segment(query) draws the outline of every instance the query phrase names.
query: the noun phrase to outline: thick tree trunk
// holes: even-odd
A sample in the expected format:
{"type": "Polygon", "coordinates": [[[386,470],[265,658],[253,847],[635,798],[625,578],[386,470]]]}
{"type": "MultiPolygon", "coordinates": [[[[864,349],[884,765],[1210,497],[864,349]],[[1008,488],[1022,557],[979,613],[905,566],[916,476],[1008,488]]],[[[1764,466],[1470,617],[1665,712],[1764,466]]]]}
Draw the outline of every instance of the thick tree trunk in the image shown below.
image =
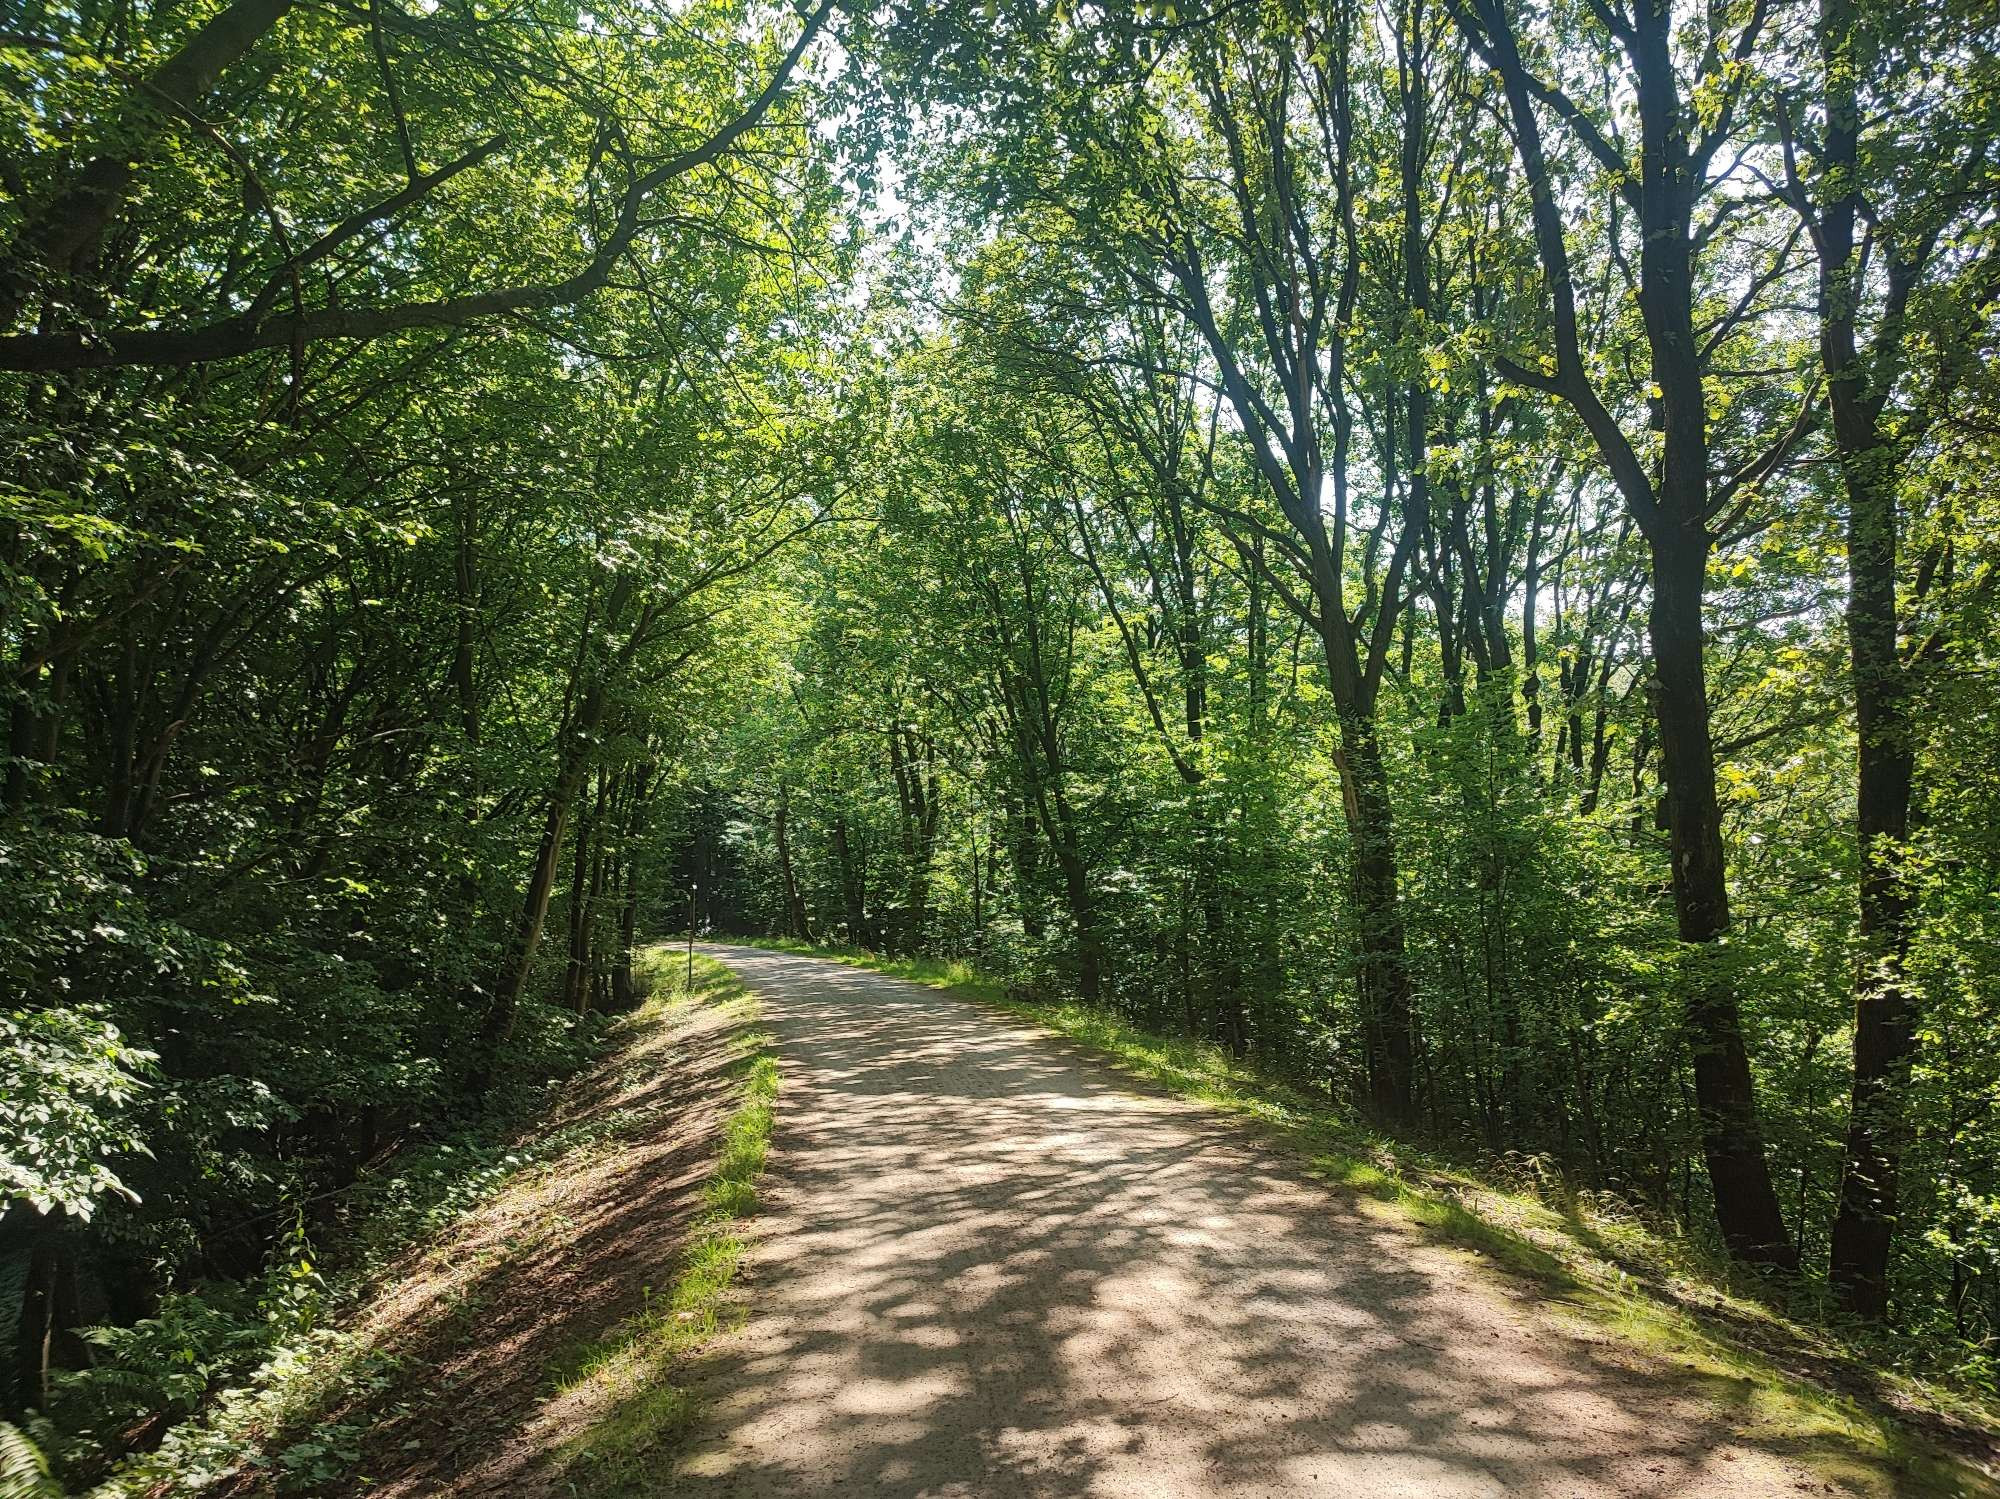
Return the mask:
{"type": "Polygon", "coordinates": [[[1342,714],[1339,756],[1345,813],[1353,848],[1352,883],[1360,960],[1359,983],[1371,1112],[1387,1125],[1407,1127],[1418,1117],[1414,1092],[1416,1041],[1414,994],[1407,963],[1405,930],[1400,905],[1396,851],[1387,775],[1373,718],[1358,714],[1342,714]]]}
{"type": "Polygon", "coordinates": [[[1794,1270],[1798,1258],[1783,1223],[1766,1157],[1733,976],[1725,970],[1731,956],[1721,946],[1731,923],[1704,667],[1705,634],[1702,613],[1707,547],[1704,537],[1664,535],[1653,544],[1654,595],[1649,624],[1654,667],[1653,704],[1661,751],[1678,933],[1686,948],[1683,981],[1685,1029],[1692,1054],[1703,1153],[1712,1186],[1717,1224],[1732,1255],[1749,1262],[1794,1270]]]}

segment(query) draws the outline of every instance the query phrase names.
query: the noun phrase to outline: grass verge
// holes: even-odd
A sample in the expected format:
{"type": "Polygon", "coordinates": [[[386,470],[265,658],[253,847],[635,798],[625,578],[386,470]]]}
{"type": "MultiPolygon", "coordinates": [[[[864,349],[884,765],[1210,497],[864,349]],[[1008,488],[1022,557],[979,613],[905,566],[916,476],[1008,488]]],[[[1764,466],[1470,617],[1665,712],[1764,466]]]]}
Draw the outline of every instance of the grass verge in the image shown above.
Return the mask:
{"type": "MultiPolygon", "coordinates": [[[[1895,1415],[1792,1374],[1730,1333],[1808,1347],[1815,1361],[1834,1368],[1843,1356],[1812,1331],[1725,1287],[1720,1267],[1702,1267],[1608,1205],[1556,1194],[1554,1201],[1492,1182],[1360,1128],[1321,1098],[1243,1064],[1213,1045],[1142,1030],[1110,1012],[1073,1001],[1026,1000],[962,960],[879,955],[865,950],[820,948],[782,939],[761,939],[753,945],[821,957],[915,982],[1004,1011],[1061,1035],[1162,1090],[1239,1118],[1271,1142],[1302,1158],[1316,1176],[1349,1190],[1434,1239],[1475,1253],[1507,1274],[1534,1283],[1556,1315],[1588,1335],[1607,1336],[1665,1361],[1704,1394],[1728,1406],[1746,1437],[1785,1451],[1848,1493],[1928,1499],[1996,1499],[2000,1481],[1895,1415]]],[[[1912,1381],[1893,1392],[1945,1423],[1988,1428],[1995,1413],[1912,1381]]]]}
{"type": "Polygon", "coordinates": [[[697,986],[710,1002],[730,1007],[743,1027],[735,1042],[742,1051],[733,1069],[742,1082],[742,1098],[723,1128],[721,1152],[701,1190],[705,1209],[695,1223],[673,1283],[656,1296],[649,1290],[645,1309],[604,1336],[572,1351],[552,1372],[561,1393],[580,1396],[605,1413],[557,1454],[571,1493],[587,1499],[607,1499],[643,1492],[658,1480],[657,1460],[686,1430],[694,1414],[694,1398],[673,1376],[685,1360],[741,1313],[728,1295],[745,1251],[738,1224],[754,1210],[774,1122],[779,1073],[770,1035],[758,1028],[755,1002],[734,974],[709,958],[696,956],[697,986]]]}

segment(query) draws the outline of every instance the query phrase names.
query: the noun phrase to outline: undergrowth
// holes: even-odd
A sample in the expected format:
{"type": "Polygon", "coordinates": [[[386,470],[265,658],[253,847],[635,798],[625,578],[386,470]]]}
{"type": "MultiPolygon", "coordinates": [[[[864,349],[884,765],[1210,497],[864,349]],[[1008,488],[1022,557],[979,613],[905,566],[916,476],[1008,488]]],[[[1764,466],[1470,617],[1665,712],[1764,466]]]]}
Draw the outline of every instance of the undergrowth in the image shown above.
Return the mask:
{"type": "Polygon", "coordinates": [[[1475,1252],[1504,1271],[1538,1285],[1559,1315],[1668,1359],[1701,1387],[1739,1407],[1748,1430],[1779,1434],[1810,1445],[1816,1467],[1862,1493],[1879,1492],[1882,1472],[1894,1474],[1894,1493],[1950,1499],[2000,1493],[2000,1486],[1925,1436],[1837,1391],[1792,1375],[1772,1360],[1785,1355],[1851,1380],[1871,1398],[1964,1426],[1990,1431],[2000,1413],[1969,1393],[1884,1374],[1866,1362],[1865,1350],[1846,1348],[1734,1285],[1730,1267],[1654,1230],[1611,1199],[1570,1191],[1555,1173],[1518,1160],[1509,1182],[1372,1133],[1319,1096],[1234,1058],[1216,1045],[1144,1030],[1102,1007],[1024,996],[963,960],[817,947],[785,939],[754,939],[754,945],[868,968],[1005,1010],[1081,1044],[1161,1089],[1242,1119],[1268,1138],[1303,1157],[1315,1174],[1391,1211],[1432,1238],[1475,1252]]]}
{"type": "MultiPolygon", "coordinates": [[[[96,1417],[89,1424],[37,1420],[29,1434],[96,1499],[200,1491],[248,1467],[263,1472],[262,1486],[282,1494],[314,1491],[354,1473],[369,1428],[404,1411],[384,1404],[404,1383],[401,1360],[343,1325],[409,1250],[437,1237],[510,1187],[582,1168],[648,1123],[668,1103],[598,1112],[551,1127],[525,1128],[524,1121],[556,1097],[554,1087],[475,1128],[407,1147],[345,1189],[313,1230],[329,1251],[321,1265],[302,1209],[264,1276],[244,1286],[217,1285],[166,1298],[157,1315],[128,1327],[98,1331],[98,1365],[68,1379],[67,1403],[96,1417]],[[155,1448],[91,1476],[91,1458],[124,1429],[146,1419],[172,1421],[155,1448]]],[[[701,959],[694,996],[686,992],[680,968],[653,958],[651,998],[608,1031],[613,1044],[667,1019],[673,1007],[692,1002],[739,1003],[740,986],[728,972],[701,959]]]]}

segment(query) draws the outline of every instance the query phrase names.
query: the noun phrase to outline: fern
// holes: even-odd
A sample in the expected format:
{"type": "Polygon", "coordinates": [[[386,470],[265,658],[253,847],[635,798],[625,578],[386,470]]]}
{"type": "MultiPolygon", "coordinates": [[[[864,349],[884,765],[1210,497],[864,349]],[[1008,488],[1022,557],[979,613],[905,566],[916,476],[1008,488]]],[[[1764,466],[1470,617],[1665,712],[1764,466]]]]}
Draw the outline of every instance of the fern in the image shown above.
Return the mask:
{"type": "Polygon", "coordinates": [[[19,1428],[0,1420],[0,1499],[53,1499],[61,1493],[51,1479],[48,1461],[36,1445],[19,1428]]]}

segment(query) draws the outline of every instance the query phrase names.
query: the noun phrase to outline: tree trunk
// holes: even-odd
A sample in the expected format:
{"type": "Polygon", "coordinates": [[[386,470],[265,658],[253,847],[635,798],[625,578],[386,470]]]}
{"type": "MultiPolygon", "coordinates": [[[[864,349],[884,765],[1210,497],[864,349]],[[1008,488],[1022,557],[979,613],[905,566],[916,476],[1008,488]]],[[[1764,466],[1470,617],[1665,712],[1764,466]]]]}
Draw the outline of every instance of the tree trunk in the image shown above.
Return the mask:
{"type": "MultiPolygon", "coordinates": [[[[1553,314],[1556,361],[1553,375],[1508,365],[1510,377],[1563,398],[1581,420],[1651,549],[1654,718],[1660,738],[1673,889],[1684,960],[1684,1022],[1694,1064],[1696,1104],[1719,1230],[1733,1257],[1757,1264],[1795,1269],[1798,1257],[1785,1232],[1764,1150],[1733,976],[1725,971],[1729,907],[1704,666],[1703,590],[1710,546],[1710,463],[1703,349],[1694,328],[1694,203],[1707,183],[1706,154],[1693,154],[1672,40],[1678,17],[1671,5],[1641,5],[1631,12],[1625,43],[1639,123],[1638,173],[1618,190],[1636,196],[1640,251],[1639,299],[1655,390],[1656,465],[1631,443],[1593,385],[1578,339],[1576,299],[1561,207],[1553,190],[1529,82],[1505,4],[1482,0],[1469,37],[1501,75],[1529,193],[1536,243],[1553,314]]],[[[1573,723],[1570,749],[1580,751],[1580,723],[1573,723]]]]}
{"type": "Polygon", "coordinates": [[[1895,501],[1886,473],[1867,474],[1866,465],[1888,455],[1863,452],[1848,459],[1850,591],[1847,618],[1857,722],[1857,824],[1859,860],[1859,951],[1854,992],[1853,1082],[1839,1205],[1832,1231],[1830,1275],[1841,1308],[1858,1317],[1881,1321],[1888,1312],[1888,1265],[1898,1209],[1898,1174],[1905,1133],[1905,1101],[1916,1041],[1916,1003],[1903,971],[1910,937],[1911,902],[1899,861],[1909,833],[1914,763],[1906,674],[1897,654],[1895,501]]]}
{"type": "Polygon", "coordinates": [[[603,722],[605,700],[601,687],[595,684],[587,691],[575,725],[565,739],[564,762],[549,796],[543,832],[532,865],[508,958],[482,1024],[474,1082],[475,1091],[483,1091],[499,1049],[511,1034],[515,1017],[537,951],[551,898],[572,804],[587,772],[588,747],[603,722]]]}
{"type": "Polygon", "coordinates": [[[891,726],[887,736],[893,781],[898,795],[899,823],[905,863],[905,903],[900,942],[905,951],[922,952],[928,934],[931,864],[938,813],[934,747],[927,752],[931,763],[927,768],[914,732],[900,724],[891,726]]]}
{"type": "Polygon", "coordinates": [[[1886,294],[1864,359],[1857,330],[1858,305],[1864,293],[1856,227],[1863,211],[1861,71],[1865,65],[1852,0],[1821,0],[1818,42],[1823,76],[1825,122],[1819,173],[1826,198],[1813,240],[1819,257],[1818,311],[1821,357],[1846,496],[1849,590],[1846,618],[1857,732],[1858,955],[1854,984],[1853,1082],[1839,1202],[1831,1236],[1830,1277],[1839,1306],[1851,1315],[1878,1321],[1887,1317],[1890,1257],[1898,1210],[1898,1175],[1906,1131],[1906,1096],[1916,1038],[1917,999],[1903,972],[1910,938],[1911,898],[1900,862],[1910,829],[1915,760],[1909,671],[1898,655],[1898,449],[1885,436],[1879,416],[1901,370],[1904,311],[1936,239],[1884,237],[1886,294]]]}
{"type": "Polygon", "coordinates": [[[1013,871],[1015,902],[1025,936],[1032,942],[1039,943],[1045,935],[1046,923],[1038,886],[1040,867],[1040,845],[1036,839],[1034,821],[1025,811],[1019,799],[1010,788],[1002,796],[1006,840],[1013,871]]]}
{"type": "Polygon", "coordinates": [[[1342,714],[1339,756],[1345,815],[1353,847],[1352,882],[1360,959],[1359,983],[1371,1112],[1386,1125],[1408,1127],[1417,1117],[1414,1088],[1416,1038],[1413,988],[1407,966],[1405,933],[1400,905],[1395,844],[1387,776],[1373,719],[1359,714],[1342,714]]]}
{"type": "Polygon", "coordinates": [[[1064,879],[1065,891],[1073,922],[1078,963],[1078,994],[1085,1004],[1095,1005],[1102,1002],[1104,957],[1096,926],[1087,866],[1078,850],[1065,838],[1051,841],[1064,879]]]}
{"type": "Polygon", "coordinates": [[[84,270],[139,179],[141,167],[177,125],[179,115],[200,116],[202,100],[224,72],[252,49],[290,9],[294,0],[238,0],[208,19],[180,48],[142,80],[135,80],[130,94],[107,133],[107,150],[83,163],[46,201],[30,210],[0,262],[0,330],[10,330],[39,287],[60,285],[84,270]]]}
{"type": "Polygon", "coordinates": [[[1731,924],[1705,676],[1702,607],[1707,548],[1705,537],[1664,534],[1653,543],[1654,595],[1649,624],[1654,666],[1653,707],[1659,735],[1678,933],[1686,947],[1683,983],[1685,1028],[1692,1055],[1703,1152],[1712,1186],[1717,1224],[1732,1255],[1748,1262],[1795,1270],[1798,1258],[1784,1226],[1768,1168],[1733,976],[1724,969],[1732,956],[1721,946],[1731,924]]]}
{"type": "MultiPolygon", "coordinates": [[[[511,1035],[516,1010],[537,950],[553,890],[576,783],[565,775],[551,795],[545,815],[544,829],[532,865],[510,953],[481,1028],[482,1069],[490,1067],[492,1055],[511,1035]]],[[[482,1070],[478,1082],[482,1088],[488,1076],[482,1070]]]]}
{"type": "Polygon", "coordinates": [[[789,810],[788,788],[781,783],[774,821],[774,833],[786,903],[787,934],[795,940],[811,943],[814,939],[797,883],[788,834],[789,810]]]}
{"type": "Polygon", "coordinates": [[[865,878],[863,869],[854,851],[844,811],[835,813],[831,835],[840,876],[843,913],[847,928],[847,940],[859,946],[868,946],[869,938],[865,910],[865,878]]]}
{"type": "Polygon", "coordinates": [[[579,821],[575,838],[569,918],[569,955],[565,973],[564,1004],[581,1015],[588,1011],[594,952],[594,913],[603,871],[597,850],[605,820],[609,778],[600,771],[594,807],[579,821]]]}

